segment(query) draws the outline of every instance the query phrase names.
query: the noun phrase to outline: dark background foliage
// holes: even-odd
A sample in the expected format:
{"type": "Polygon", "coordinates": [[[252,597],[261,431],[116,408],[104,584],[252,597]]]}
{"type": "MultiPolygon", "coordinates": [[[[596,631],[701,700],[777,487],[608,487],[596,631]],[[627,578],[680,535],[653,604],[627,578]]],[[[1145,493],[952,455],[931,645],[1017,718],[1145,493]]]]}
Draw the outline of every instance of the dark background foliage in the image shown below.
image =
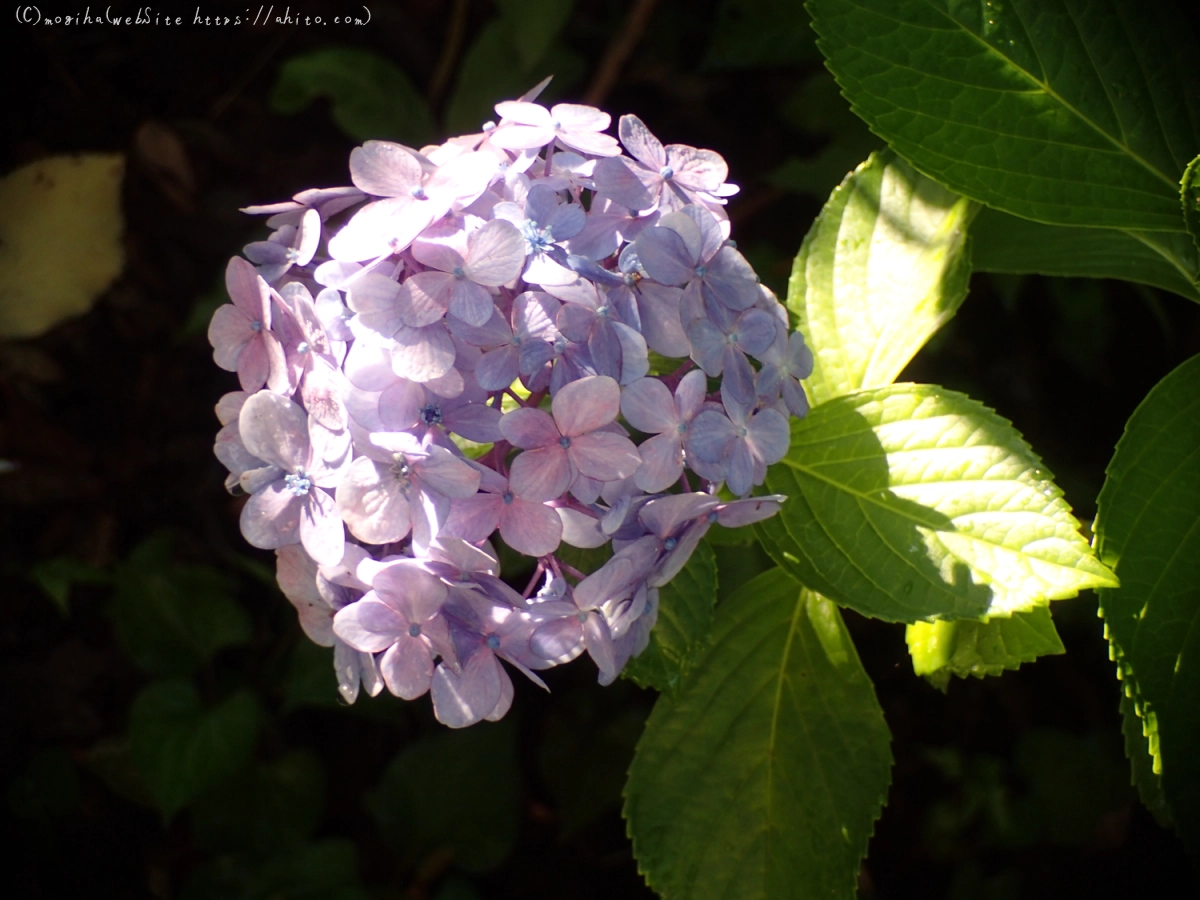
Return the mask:
{"type": "MultiPolygon", "coordinates": [[[[615,113],[636,112],[661,138],[718,150],[743,192],[729,204],[736,237],[767,283],[783,294],[792,257],[830,188],[878,143],[849,112],[822,66],[800,5],[789,0],[414,1],[371,5],[368,26],[19,27],[11,51],[2,172],[56,152],[125,152],[126,270],[91,312],[32,340],[0,342],[0,457],[17,465],[0,477],[2,695],[0,748],[13,896],[571,898],[646,897],[619,815],[621,783],[653,694],[625,682],[600,690],[586,660],[552,674],[550,697],[523,683],[506,722],[452,733],[433,723],[427,703],[363,698],[350,709],[337,703],[327,652],[312,649],[273,582],[273,556],[245,546],[212,449],[215,401],[237,381],[213,365],[203,329],[222,292],[224,262],[264,228],[237,208],[343,182],[354,130],[418,142],[477,126],[490,105],[555,72],[548,99],[588,99],[615,113]],[[330,85],[327,69],[278,86],[285,63],[334,46],[370,52],[394,65],[353,63],[350,83],[311,103],[306,85],[330,85]]],[[[846,615],[894,735],[895,780],[859,883],[863,897],[1019,897],[1152,895],[1191,878],[1177,842],[1137,803],[1120,746],[1117,685],[1091,595],[1054,605],[1067,653],[985,681],[954,682],[944,696],[912,675],[900,628],[846,615]]],[[[1200,348],[1200,313],[1188,300],[1123,283],[975,276],[969,302],[902,377],[964,390],[1010,418],[1045,459],[1083,521],[1090,521],[1106,463],[1126,418],[1156,380],[1200,348]]],[[[720,546],[722,595],[768,564],[761,553],[720,546]]],[[[302,15],[363,15],[361,7],[310,3],[302,15]]],[[[201,14],[254,16],[255,8],[207,3],[201,14]]]]}

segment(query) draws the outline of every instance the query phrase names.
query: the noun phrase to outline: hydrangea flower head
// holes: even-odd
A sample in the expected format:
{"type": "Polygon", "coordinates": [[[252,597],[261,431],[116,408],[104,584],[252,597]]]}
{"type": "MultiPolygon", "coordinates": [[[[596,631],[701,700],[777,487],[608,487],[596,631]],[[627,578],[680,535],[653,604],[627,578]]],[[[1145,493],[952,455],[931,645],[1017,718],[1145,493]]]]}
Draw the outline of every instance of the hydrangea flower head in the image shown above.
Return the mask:
{"type": "Polygon", "coordinates": [[[714,521],[735,528],[775,514],[786,497],[749,495],[789,447],[788,417],[808,411],[801,381],[812,371],[812,353],[730,239],[728,166],[717,153],[680,144],[663,145],[635,116],[622,116],[614,138],[609,114],[584,104],[536,104],[541,87],[496,107],[500,123],[421,149],[370,140],[350,154],[349,186],[302,191],[286,202],[249,208],[274,230],[226,267],[230,304],[217,309],[208,332],[218,366],[237,373],[240,387],[221,399],[215,454],[228,470],[227,488],[246,497],[239,522],[249,544],[276,551],[278,580],[310,640],[332,649],[338,688],[347,701],[385,689],[407,700],[429,694],[436,718],[452,728],[503,717],[514,699],[510,668],[545,688],[537,672],[587,654],[605,685],[646,646],[658,616],[659,589],[679,573],[714,521]],[[523,594],[503,580],[495,540],[536,560],[536,573],[523,594]],[[614,552],[596,571],[580,572],[560,560],[560,546],[598,548],[610,543],[614,552]]]}

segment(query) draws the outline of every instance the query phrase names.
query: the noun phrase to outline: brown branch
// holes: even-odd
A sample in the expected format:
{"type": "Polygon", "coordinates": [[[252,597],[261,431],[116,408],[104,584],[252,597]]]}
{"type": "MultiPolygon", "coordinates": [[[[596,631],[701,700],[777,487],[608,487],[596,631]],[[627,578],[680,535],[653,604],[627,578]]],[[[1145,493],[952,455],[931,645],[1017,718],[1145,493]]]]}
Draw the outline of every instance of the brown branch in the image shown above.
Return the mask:
{"type": "Polygon", "coordinates": [[[634,0],[633,4],[622,28],[613,38],[606,49],[600,64],[584,96],[584,101],[589,104],[600,107],[616,83],[622,69],[646,30],[657,0],[634,0]]]}

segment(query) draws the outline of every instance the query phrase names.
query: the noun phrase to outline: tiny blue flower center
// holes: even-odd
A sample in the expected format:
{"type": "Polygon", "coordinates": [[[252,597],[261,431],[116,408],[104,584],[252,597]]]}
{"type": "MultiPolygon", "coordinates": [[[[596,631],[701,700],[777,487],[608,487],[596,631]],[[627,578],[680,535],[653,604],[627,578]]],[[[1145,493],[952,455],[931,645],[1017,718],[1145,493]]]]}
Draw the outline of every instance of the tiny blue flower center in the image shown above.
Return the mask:
{"type": "Polygon", "coordinates": [[[310,344],[306,341],[301,341],[297,346],[296,350],[300,354],[304,354],[308,353],[310,349],[310,344]]]}
{"type": "Polygon", "coordinates": [[[686,434],[688,427],[688,423],[680,423],[676,428],[677,433],[680,435],[686,434]]]}
{"type": "Polygon", "coordinates": [[[568,449],[571,445],[571,439],[566,436],[562,436],[559,441],[559,445],[564,449],[568,449]]]}
{"type": "Polygon", "coordinates": [[[705,278],[707,270],[704,265],[697,265],[694,270],[695,276],[698,278],[705,278]]]}
{"type": "Polygon", "coordinates": [[[663,166],[660,170],[659,174],[664,180],[668,180],[672,179],[675,173],[673,168],[670,166],[663,166]]]}
{"type": "Polygon", "coordinates": [[[580,611],[576,616],[577,620],[582,623],[586,622],[587,618],[587,613],[584,611],[580,611]]]}
{"type": "Polygon", "coordinates": [[[715,523],[718,518],[718,513],[714,510],[708,513],[706,518],[709,523],[715,523]]]}
{"type": "Polygon", "coordinates": [[[514,334],[508,343],[515,347],[519,347],[522,341],[522,340],[519,334],[514,334]]]}
{"type": "Polygon", "coordinates": [[[743,426],[738,429],[738,436],[743,438],[747,436],[748,432],[746,427],[743,426]]]}
{"type": "Polygon", "coordinates": [[[289,263],[295,263],[299,258],[299,251],[293,247],[288,247],[285,254],[285,257],[289,263]]]}
{"type": "Polygon", "coordinates": [[[552,226],[539,229],[534,221],[526,220],[521,227],[522,234],[530,246],[532,252],[546,252],[553,243],[552,226]]]}
{"type": "Polygon", "coordinates": [[[466,276],[462,266],[456,266],[452,269],[451,274],[457,279],[462,279],[466,276]]]}
{"type": "Polygon", "coordinates": [[[260,332],[263,327],[262,321],[255,320],[250,323],[250,327],[252,331],[256,332],[260,332]]]}
{"type": "Polygon", "coordinates": [[[605,305],[600,307],[597,311],[598,316],[607,318],[610,313],[609,306],[605,305]]]}
{"type": "Polygon", "coordinates": [[[442,412],[438,403],[434,402],[428,404],[422,408],[421,413],[422,419],[427,426],[439,425],[443,422],[442,412]]]}
{"type": "Polygon", "coordinates": [[[511,505],[514,501],[514,495],[509,491],[505,491],[502,495],[502,500],[505,505],[511,505]]]}
{"type": "Polygon", "coordinates": [[[664,548],[668,551],[674,550],[678,543],[677,539],[673,537],[664,540],[664,548]]]}
{"type": "Polygon", "coordinates": [[[419,624],[414,623],[409,626],[408,631],[409,636],[415,638],[420,636],[421,632],[421,628],[419,624]]]}
{"type": "Polygon", "coordinates": [[[494,652],[500,648],[501,643],[498,637],[494,634],[489,634],[486,640],[487,647],[494,652]]]}
{"type": "Polygon", "coordinates": [[[421,200],[427,199],[427,195],[422,186],[418,185],[411,190],[411,195],[414,199],[421,200]]]}
{"type": "Polygon", "coordinates": [[[308,494],[311,488],[311,480],[307,473],[302,469],[298,469],[296,473],[285,476],[285,488],[290,491],[296,496],[304,496],[308,494]]]}
{"type": "Polygon", "coordinates": [[[487,133],[492,131],[497,127],[495,122],[489,121],[483,124],[482,128],[483,132],[487,133]]]}

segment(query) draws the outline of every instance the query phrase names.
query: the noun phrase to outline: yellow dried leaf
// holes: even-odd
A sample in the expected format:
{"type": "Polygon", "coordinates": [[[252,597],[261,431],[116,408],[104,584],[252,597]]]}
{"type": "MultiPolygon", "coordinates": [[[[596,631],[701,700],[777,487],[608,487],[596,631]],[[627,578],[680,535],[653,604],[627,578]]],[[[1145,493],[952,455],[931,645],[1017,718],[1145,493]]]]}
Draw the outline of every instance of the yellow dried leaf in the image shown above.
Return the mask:
{"type": "Polygon", "coordinates": [[[43,333],[65,319],[86,312],[120,272],[124,261],[121,237],[124,228],[119,196],[125,161],[121,154],[84,154],[48,158],[23,167],[0,180],[0,337],[33,337],[43,333]]]}

